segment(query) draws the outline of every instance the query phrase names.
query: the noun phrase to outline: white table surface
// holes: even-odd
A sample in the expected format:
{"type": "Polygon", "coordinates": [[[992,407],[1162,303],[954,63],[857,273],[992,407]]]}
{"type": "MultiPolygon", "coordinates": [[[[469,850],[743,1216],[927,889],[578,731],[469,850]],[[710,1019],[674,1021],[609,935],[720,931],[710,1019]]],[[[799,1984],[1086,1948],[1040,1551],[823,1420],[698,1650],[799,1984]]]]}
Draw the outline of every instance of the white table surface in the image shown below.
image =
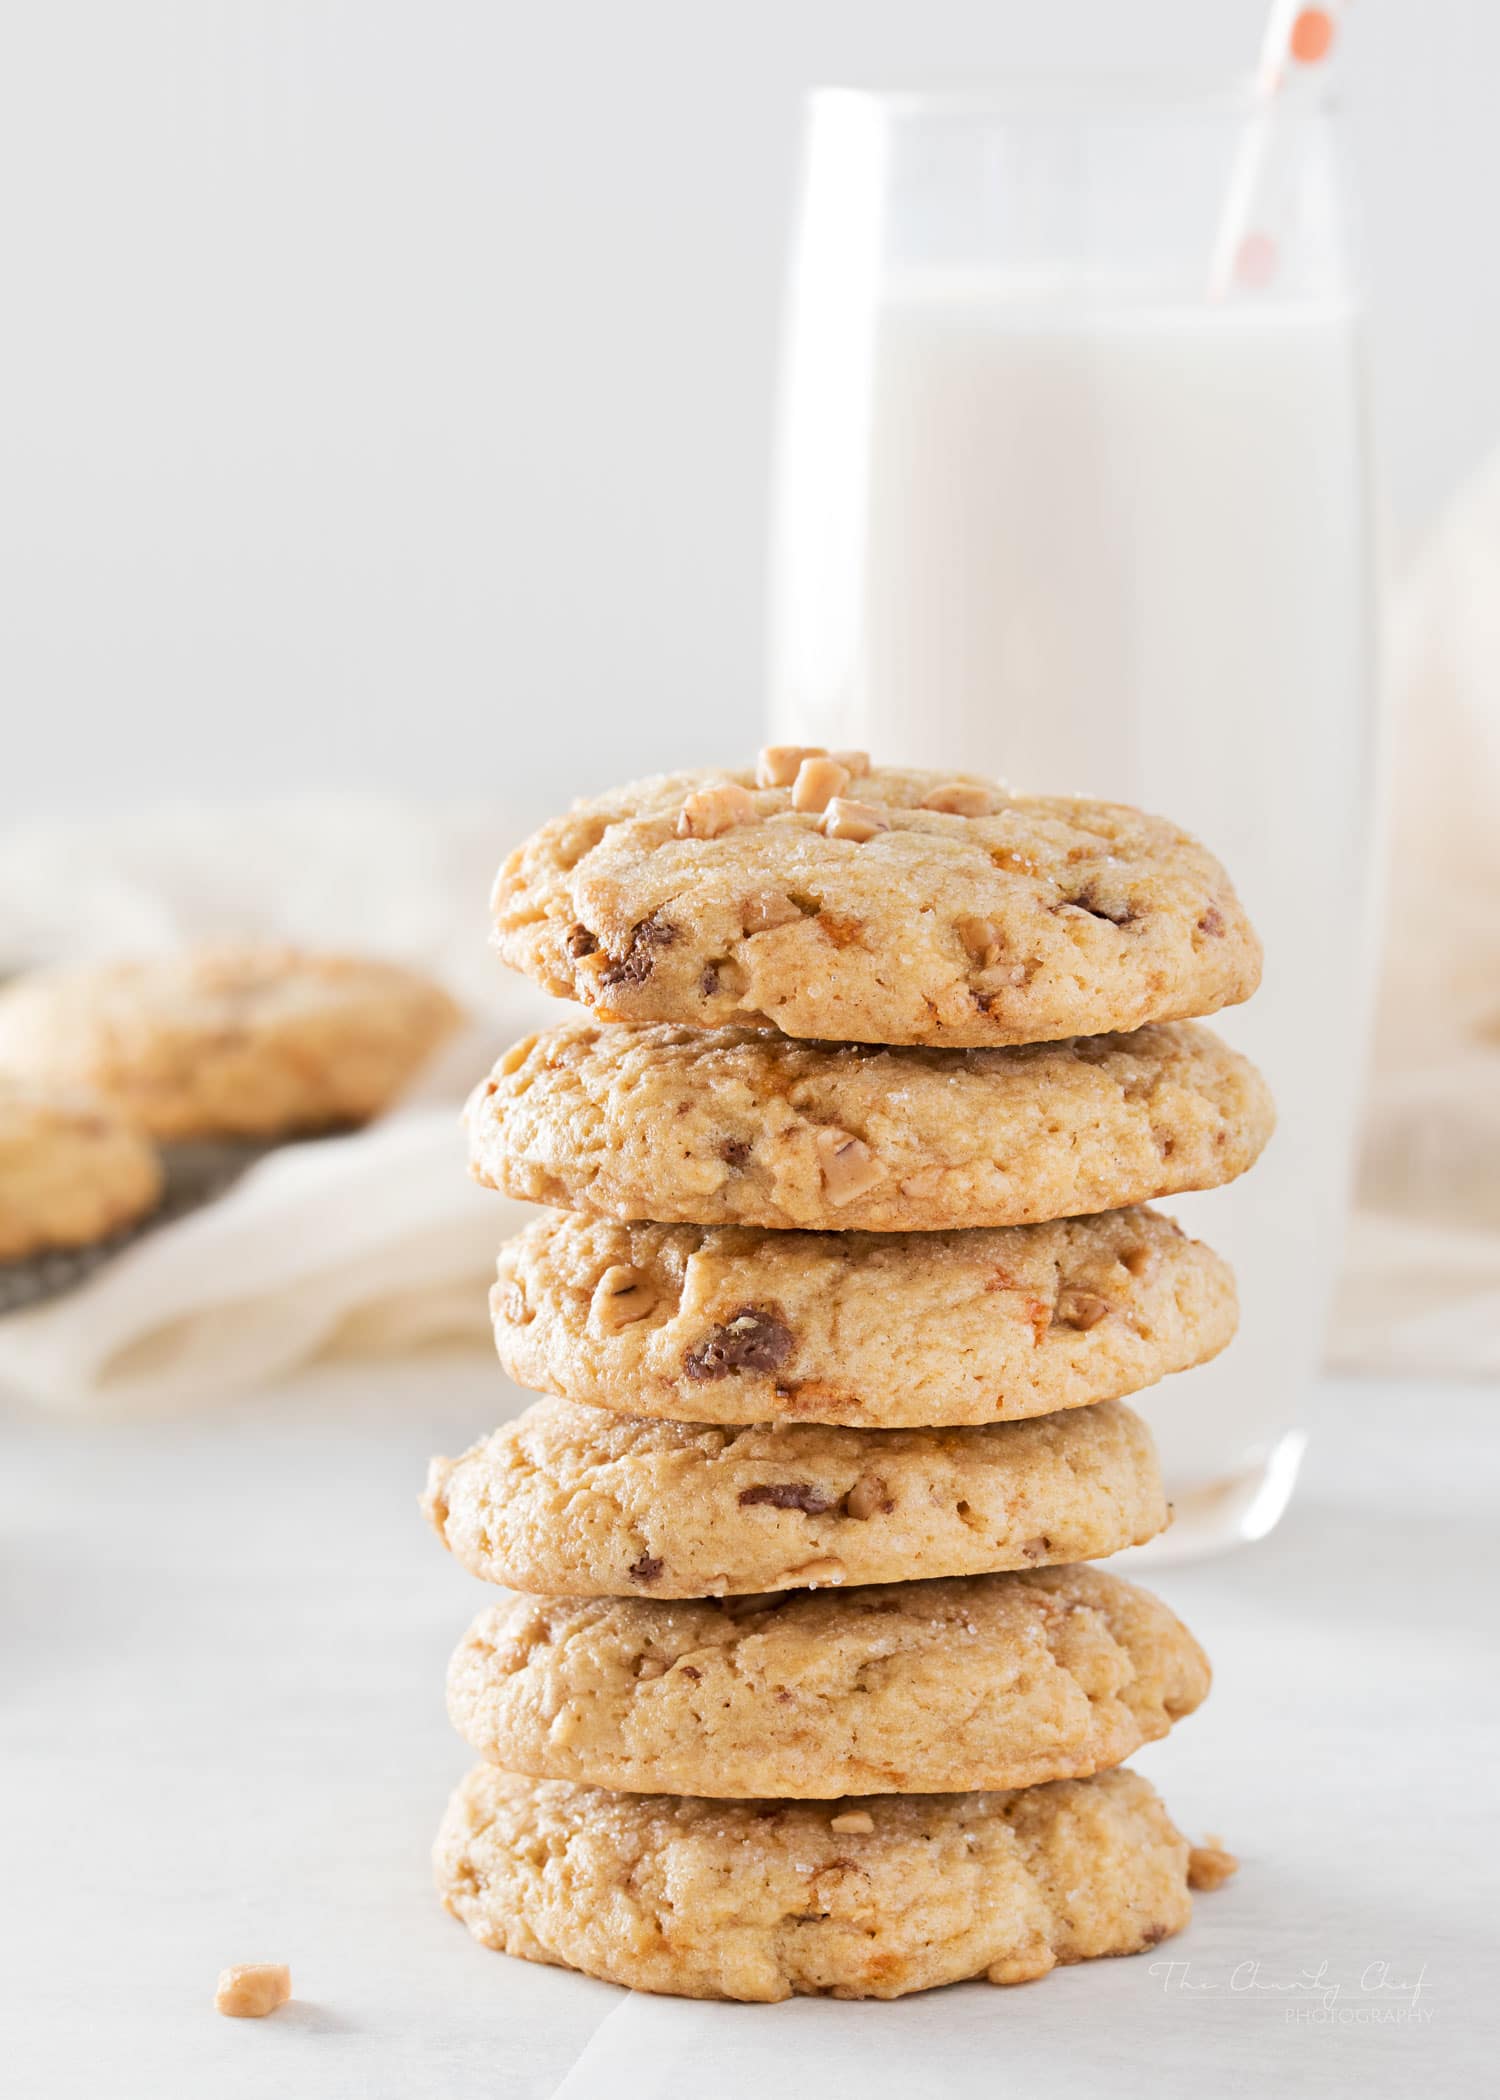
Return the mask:
{"type": "Polygon", "coordinates": [[[516,1403],[495,1369],[474,1357],[329,1372],[284,1391],[167,1422],[79,1426],[12,1411],[1,1418],[4,1612],[0,2077],[15,2100],[197,2100],[624,2095],[718,2100],[945,2095],[1445,2095],[1485,2089],[1500,2047],[1494,1978],[1500,1682],[1495,1643],[1500,1394],[1457,1387],[1329,1386],[1301,1494],[1277,1535],[1257,1549],[1150,1576],[1206,1642],[1218,1676],[1207,1708],[1139,1760],[1188,1832],[1221,1831],[1244,1861],[1236,1881],[1200,1903],[1190,1933],[1137,1960],[1081,1966],[1017,1991],[969,1985],[895,2003],[704,2006],[649,1999],[482,1951],[434,1903],[426,1852],[446,1791],[468,1762],[443,1717],[446,1654],[485,1593],[439,1550],[414,1506],[430,1450],[457,1450],[516,1403]],[[269,2021],[229,2022],[211,2010],[217,1969],[248,1958],[289,1960],[298,1998],[269,2021]]]}

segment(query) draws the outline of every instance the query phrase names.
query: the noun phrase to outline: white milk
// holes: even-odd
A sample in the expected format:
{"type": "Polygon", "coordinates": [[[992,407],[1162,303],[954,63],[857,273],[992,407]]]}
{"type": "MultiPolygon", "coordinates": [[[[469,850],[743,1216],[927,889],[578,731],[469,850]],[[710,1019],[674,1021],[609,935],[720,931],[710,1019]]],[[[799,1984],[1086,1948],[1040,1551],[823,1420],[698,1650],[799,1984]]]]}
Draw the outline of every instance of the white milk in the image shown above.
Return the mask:
{"type": "Polygon", "coordinates": [[[779,739],[870,746],[878,759],[978,769],[1020,785],[1135,802],[1185,823],[1225,861],[1268,949],[1265,981],[1255,1001],[1213,1023],[1260,1064],[1278,1097],[1281,1127],[1259,1168],[1233,1187],[1169,1206],[1235,1263],[1242,1298],[1242,1334],[1226,1357],[1144,1396],[1178,1503],[1177,1548],[1270,1528],[1291,1485],[1336,1255],[1356,1092],[1365,985],[1364,900],[1376,735],[1370,636],[1372,579],[1360,344],[1353,310],[1343,305],[1069,309],[943,278],[900,287],[879,306],[862,383],[844,365],[837,393],[789,398],[773,576],[773,731],[779,739]]]}

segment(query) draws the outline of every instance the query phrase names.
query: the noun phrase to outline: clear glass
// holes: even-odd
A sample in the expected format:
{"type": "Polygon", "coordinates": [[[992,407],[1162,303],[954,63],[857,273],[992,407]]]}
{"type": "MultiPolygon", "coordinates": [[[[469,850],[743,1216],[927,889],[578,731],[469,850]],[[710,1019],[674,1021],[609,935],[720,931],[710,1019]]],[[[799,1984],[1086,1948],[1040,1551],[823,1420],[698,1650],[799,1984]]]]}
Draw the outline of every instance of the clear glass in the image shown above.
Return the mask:
{"type": "Polygon", "coordinates": [[[1089,85],[987,100],[827,92],[813,98],[791,281],[773,522],[770,723],[775,740],[871,747],[880,760],[978,769],[1022,785],[1136,802],[1184,823],[1224,859],[1267,945],[1263,989],[1214,1023],[1263,1067],[1278,1098],[1280,1129],[1257,1169],[1231,1187],[1168,1206],[1234,1262],[1243,1307],[1239,1339],[1216,1363],[1169,1380],[1138,1400],[1156,1429],[1178,1518],[1157,1554],[1178,1556],[1265,1534],[1282,1513],[1295,1481],[1345,1205],[1369,973],[1365,932],[1377,761],[1371,496],[1360,312],[1351,281],[1331,112],[1302,102],[1265,128],[1242,92],[1146,95],[1089,85]],[[1214,282],[1231,188],[1245,195],[1252,162],[1242,266],[1228,284],[1214,282]]]}

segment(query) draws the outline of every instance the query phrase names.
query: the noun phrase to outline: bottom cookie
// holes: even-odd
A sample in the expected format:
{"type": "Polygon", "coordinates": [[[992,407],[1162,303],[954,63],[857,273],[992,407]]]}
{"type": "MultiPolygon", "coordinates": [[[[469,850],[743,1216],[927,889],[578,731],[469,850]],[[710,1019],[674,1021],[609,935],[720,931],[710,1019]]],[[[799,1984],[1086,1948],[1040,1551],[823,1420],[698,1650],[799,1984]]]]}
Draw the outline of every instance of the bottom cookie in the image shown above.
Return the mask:
{"type": "Polygon", "coordinates": [[[528,1779],[482,1764],[454,1792],[433,1855],[441,1900],[483,1944],[526,1960],[568,1967],[639,1991],[704,1998],[775,2002],[797,1994],[887,1998],[967,1979],[1025,1983],[1061,1964],[1140,1951],[1183,1929],[1190,1917],[1189,1850],[1148,1782],[1127,1769],[1006,1792],[871,1797],[826,1803],[641,1795],[528,1779]]]}

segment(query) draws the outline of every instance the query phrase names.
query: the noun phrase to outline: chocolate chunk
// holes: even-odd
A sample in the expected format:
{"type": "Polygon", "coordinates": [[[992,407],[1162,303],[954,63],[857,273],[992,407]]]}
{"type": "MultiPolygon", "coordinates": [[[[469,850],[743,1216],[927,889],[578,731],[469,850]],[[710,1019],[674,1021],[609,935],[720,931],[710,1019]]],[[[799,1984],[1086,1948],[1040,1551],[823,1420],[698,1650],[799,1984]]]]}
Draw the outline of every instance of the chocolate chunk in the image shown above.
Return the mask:
{"type": "Polygon", "coordinates": [[[628,1572],[632,1580],[648,1586],[661,1576],[665,1564],[660,1557],[643,1556],[629,1566],[628,1572]]]}
{"type": "Polygon", "coordinates": [[[732,1169],[742,1169],[749,1159],[752,1148],[749,1140],[734,1138],[724,1140],[719,1147],[719,1155],[732,1169]]]}
{"type": "Polygon", "coordinates": [[[737,1499],[741,1506],[768,1505],[778,1509],[795,1509],[810,1515],[823,1514],[834,1506],[833,1499],[808,1483],[758,1484],[741,1491],[737,1499]]]}
{"type": "Polygon", "coordinates": [[[597,940],[591,931],[581,923],[576,925],[570,930],[567,940],[568,952],[575,958],[582,958],[597,951],[598,944],[597,940]]]}
{"type": "Polygon", "coordinates": [[[655,913],[644,920],[637,923],[632,930],[631,945],[652,949],[671,945],[677,939],[678,929],[674,924],[655,913]]]}
{"type": "Polygon", "coordinates": [[[599,982],[605,988],[613,989],[623,986],[637,986],[647,982],[654,969],[654,960],[648,952],[639,952],[632,950],[624,958],[608,966],[600,975],[599,982]]]}
{"type": "Polygon", "coordinates": [[[640,985],[648,980],[655,967],[655,950],[672,945],[677,937],[677,928],[670,922],[654,915],[634,925],[624,955],[614,961],[601,973],[600,984],[609,988],[640,985]]]}
{"type": "Polygon", "coordinates": [[[710,962],[703,971],[700,978],[700,993],[704,998],[716,997],[720,987],[720,977],[718,965],[710,962]]]}
{"type": "Polygon", "coordinates": [[[712,1329],[706,1339],[683,1357],[686,1377],[696,1382],[714,1382],[740,1370],[771,1373],[781,1367],[791,1354],[794,1336],[777,1307],[747,1306],[738,1311],[729,1321],[712,1329]]]}
{"type": "Polygon", "coordinates": [[[1210,905],[1197,922],[1197,930],[1208,936],[1219,936],[1225,932],[1225,921],[1217,905],[1210,905]]]}

